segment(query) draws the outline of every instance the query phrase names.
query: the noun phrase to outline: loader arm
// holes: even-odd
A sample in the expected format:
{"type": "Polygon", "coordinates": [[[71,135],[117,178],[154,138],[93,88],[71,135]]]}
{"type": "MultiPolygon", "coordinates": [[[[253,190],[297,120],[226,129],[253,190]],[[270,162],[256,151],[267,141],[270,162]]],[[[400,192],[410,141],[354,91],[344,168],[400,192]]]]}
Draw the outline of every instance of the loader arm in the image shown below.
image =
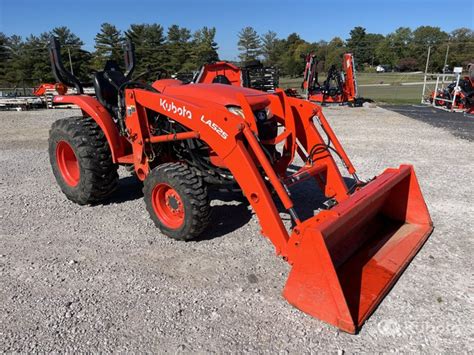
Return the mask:
{"type": "MultiPolygon", "coordinates": [[[[133,148],[134,164],[137,176],[143,179],[150,172],[146,154],[146,143],[155,140],[141,117],[146,115],[145,108],[158,112],[176,121],[196,134],[215,152],[232,174],[252,206],[259,219],[262,228],[261,232],[271,240],[275,247],[277,253],[286,257],[288,235],[271,195],[258,168],[262,167],[265,175],[273,186],[278,197],[297,225],[301,222],[296,213],[285,182],[288,165],[292,162],[299,143],[306,152],[310,152],[315,146],[326,146],[325,142],[314,125],[313,118],[320,117],[328,125],[324,130],[340,156],[346,157],[351,173],[355,171],[337,139],[324,118],[318,106],[308,102],[288,97],[281,91],[269,96],[271,103],[270,107],[284,127],[284,145],[282,157],[272,165],[265,154],[257,137],[255,124],[233,114],[217,105],[211,108],[212,103],[200,100],[200,106],[187,100],[139,89],[127,90],[126,96],[127,126],[133,148]]],[[[315,178],[327,198],[340,202],[346,199],[349,191],[334,159],[329,150],[326,149],[311,155],[317,167],[315,178]]],[[[245,116],[254,119],[250,106],[243,95],[238,95],[241,106],[244,110],[245,116]]],[[[307,154],[301,152],[303,160],[307,160],[307,154]]],[[[297,173],[309,173],[303,169],[297,173]]]]}
{"type": "Polygon", "coordinates": [[[205,104],[199,106],[191,102],[173,97],[138,89],[127,90],[126,100],[127,114],[126,122],[132,139],[135,163],[135,168],[139,177],[147,175],[149,168],[144,143],[152,137],[149,131],[142,123],[140,116],[145,108],[158,112],[175,120],[192,131],[198,132],[200,139],[206,143],[219,157],[232,174],[250,203],[258,218],[262,228],[261,233],[269,238],[275,246],[277,254],[281,254],[286,248],[288,237],[288,233],[284,226],[274,202],[253,158],[247,147],[244,131],[250,129],[248,123],[240,117],[216,105],[212,108],[205,104]]]}

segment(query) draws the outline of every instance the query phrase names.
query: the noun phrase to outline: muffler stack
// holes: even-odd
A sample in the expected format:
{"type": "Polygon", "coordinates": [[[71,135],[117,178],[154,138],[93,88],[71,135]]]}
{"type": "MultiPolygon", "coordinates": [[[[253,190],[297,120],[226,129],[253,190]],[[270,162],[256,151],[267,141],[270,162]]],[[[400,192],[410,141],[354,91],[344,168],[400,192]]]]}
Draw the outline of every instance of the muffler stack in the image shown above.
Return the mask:
{"type": "Polygon", "coordinates": [[[412,167],[405,165],[397,169],[388,169],[375,179],[330,210],[324,211],[302,223],[290,239],[288,253],[292,269],[283,293],[286,299],[296,307],[309,314],[336,326],[349,333],[355,333],[375,309],[419,250],[434,228],[412,167]]]}

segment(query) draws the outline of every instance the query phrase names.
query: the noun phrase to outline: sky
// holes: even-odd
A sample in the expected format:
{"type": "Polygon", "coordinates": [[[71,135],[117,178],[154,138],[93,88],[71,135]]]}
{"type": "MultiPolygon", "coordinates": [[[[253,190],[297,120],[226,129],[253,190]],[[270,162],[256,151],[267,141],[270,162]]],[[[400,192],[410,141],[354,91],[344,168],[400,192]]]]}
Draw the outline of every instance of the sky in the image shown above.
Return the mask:
{"type": "Polygon", "coordinates": [[[260,35],[272,29],[281,39],[294,32],[298,33],[302,38],[310,42],[329,40],[336,36],[347,39],[351,29],[357,26],[365,27],[368,32],[386,34],[401,26],[415,28],[421,25],[437,26],[448,32],[460,27],[474,28],[474,1],[468,0],[452,3],[445,0],[389,0],[320,1],[316,0],[202,0],[198,1],[184,0],[94,0],[66,0],[52,1],[30,0],[0,0],[0,31],[8,35],[17,34],[23,37],[48,31],[57,26],[67,26],[84,41],[86,50],[93,50],[95,36],[103,22],[113,23],[121,30],[125,30],[133,23],[158,23],[166,28],[173,24],[188,28],[193,31],[204,26],[217,28],[216,38],[221,59],[234,60],[238,56],[237,43],[238,32],[245,26],[253,26],[260,35]]]}

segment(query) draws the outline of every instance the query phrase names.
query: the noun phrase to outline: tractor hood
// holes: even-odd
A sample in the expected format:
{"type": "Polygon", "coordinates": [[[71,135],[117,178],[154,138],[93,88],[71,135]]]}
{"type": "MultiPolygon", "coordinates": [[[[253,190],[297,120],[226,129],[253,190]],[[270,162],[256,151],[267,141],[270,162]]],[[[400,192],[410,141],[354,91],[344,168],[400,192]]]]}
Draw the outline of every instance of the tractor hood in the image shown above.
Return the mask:
{"type": "Polygon", "coordinates": [[[240,106],[238,98],[238,94],[243,94],[254,111],[262,109],[270,104],[270,100],[267,98],[268,94],[257,90],[230,85],[213,83],[214,84],[184,84],[178,80],[170,79],[159,80],[153,83],[153,87],[166,95],[172,96],[201,105],[203,101],[210,101],[223,106],[240,106]]]}

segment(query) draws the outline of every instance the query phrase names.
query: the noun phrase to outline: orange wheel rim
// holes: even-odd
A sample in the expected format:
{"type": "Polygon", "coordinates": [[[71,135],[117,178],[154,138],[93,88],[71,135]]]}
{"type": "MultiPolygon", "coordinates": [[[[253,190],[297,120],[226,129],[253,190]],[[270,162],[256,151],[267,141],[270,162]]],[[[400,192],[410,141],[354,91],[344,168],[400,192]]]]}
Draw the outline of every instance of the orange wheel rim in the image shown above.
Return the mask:
{"type": "Polygon", "coordinates": [[[59,141],[56,147],[56,159],[59,170],[64,181],[70,186],[74,187],[78,185],[80,178],[80,169],[79,165],[78,160],[70,144],[65,141],[59,141]]]}
{"type": "Polygon", "coordinates": [[[165,226],[171,229],[178,229],[184,222],[185,214],[183,202],[177,191],[167,184],[163,183],[159,183],[154,188],[152,192],[152,204],[156,215],[165,226]]]}

